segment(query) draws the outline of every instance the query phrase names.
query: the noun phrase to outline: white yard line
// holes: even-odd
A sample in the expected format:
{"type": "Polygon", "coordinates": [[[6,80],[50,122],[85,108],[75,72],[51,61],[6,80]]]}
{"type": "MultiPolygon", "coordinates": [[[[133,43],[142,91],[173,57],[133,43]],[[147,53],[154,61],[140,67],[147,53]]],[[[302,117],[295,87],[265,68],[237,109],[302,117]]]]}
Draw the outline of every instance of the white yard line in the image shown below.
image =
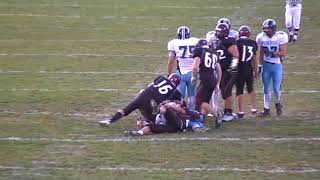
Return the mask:
{"type": "MultiPolygon", "coordinates": [[[[10,88],[12,89],[0,89],[0,92],[16,92],[21,91],[30,92],[34,91],[45,92],[73,92],[88,91],[105,92],[122,91],[126,91],[130,92],[134,91],[138,91],[140,89],[134,89],[132,88],[128,89],[124,89],[106,88],[89,88],[71,89],[50,89],[44,88],[34,89],[24,88],[20,89],[14,88],[10,88]]],[[[300,94],[298,93],[307,94],[314,94],[320,93],[320,91],[318,90],[285,90],[281,92],[284,93],[291,93],[300,94]]],[[[262,93],[262,91],[255,91],[258,93],[262,93]]]]}
{"type": "Polygon", "coordinates": [[[41,71],[43,70],[35,71],[14,71],[16,70],[10,71],[0,70],[0,74],[16,74],[27,73],[44,74],[95,74],[93,75],[100,74],[144,74],[157,75],[162,73],[158,72],[160,73],[152,72],[142,71],[138,72],[132,71],[133,72],[125,71],[118,71],[114,72],[110,71],[41,71]]]}
{"type": "Polygon", "coordinates": [[[0,56],[58,56],[75,57],[83,56],[94,57],[149,57],[153,58],[166,57],[163,55],[139,55],[125,54],[119,55],[121,54],[104,54],[86,53],[73,53],[69,54],[55,53],[0,53],[0,56]]]}
{"type": "Polygon", "coordinates": [[[141,167],[135,167],[124,165],[126,166],[100,166],[95,168],[89,167],[81,167],[83,168],[75,167],[70,167],[48,166],[27,167],[19,166],[10,166],[0,165],[0,170],[13,171],[19,171],[33,170],[31,171],[40,170],[56,170],[79,171],[117,171],[126,171],[141,172],[139,171],[146,172],[202,172],[261,172],[275,174],[283,174],[287,173],[294,174],[301,174],[319,172],[320,170],[315,168],[309,167],[287,168],[282,167],[278,167],[270,169],[266,169],[261,167],[259,168],[253,167],[255,168],[250,168],[230,167],[226,166],[204,167],[199,167],[163,168],[141,167]]]}
{"type": "Polygon", "coordinates": [[[159,138],[155,137],[151,138],[146,137],[140,138],[121,137],[117,138],[85,139],[67,139],[45,138],[38,138],[16,137],[0,137],[0,141],[13,141],[24,142],[28,141],[35,142],[70,142],[74,143],[81,142],[95,143],[112,142],[126,143],[127,142],[162,142],[160,141],[169,142],[192,141],[220,141],[233,142],[244,141],[249,142],[247,141],[258,142],[263,142],[267,141],[274,142],[287,142],[304,141],[302,142],[311,141],[318,142],[320,141],[320,137],[313,137],[307,138],[303,137],[287,138],[273,138],[269,137],[253,138],[225,138],[203,137],[192,137],[170,138],[159,138]]]}
{"type": "MultiPolygon", "coordinates": [[[[40,40],[28,39],[0,39],[0,42],[27,42],[32,41],[43,42],[41,41],[50,42],[122,42],[126,43],[131,42],[137,42],[154,43],[160,43],[161,41],[154,40],[142,39],[141,40],[137,39],[55,39],[57,40],[51,39],[40,40]]],[[[8,53],[4,53],[2,54],[6,54],[8,53]]]]}
{"type": "MultiPolygon", "coordinates": [[[[149,55],[151,54],[146,55],[142,55],[124,54],[109,54],[91,53],[47,53],[43,52],[39,53],[16,53],[0,52],[0,56],[26,56],[24,57],[33,56],[57,56],[76,57],[83,56],[102,57],[148,57],[157,58],[162,57],[160,58],[167,57],[166,55],[149,55]]],[[[308,60],[311,60],[320,58],[320,55],[312,55],[308,56],[307,55],[308,60]]],[[[301,56],[290,56],[287,58],[301,58],[301,56]]],[[[288,63],[292,63],[290,62],[285,62],[288,63]]]]}
{"type": "MultiPolygon", "coordinates": [[[[0,74],[15,74],[26,73],[45,74],[145,74],[156,75],[161,74],[161,73],[142,71],[136,72],[138,71],[118,71],[114,72],[110,71],[51,71],[37,70],[33,71],[21,70],[1,70],[0,68],[0,74]]],[[[302,71],[300,72],[285,72],[284,74],[304,75],[309,75],[320,74],[320,71],[316,72],[311,72],[313,71],[306,72],[302,71]]]]}
{"type": "MultiPolygon", "coordinates": [[[[0,7],[69,7],[74,8],[78,7],[91,8],[103,8],[108,9],[107,7],[102,5],[84,4],[76,4],[78,3],[70,4],[38,4],[34,3],[20,4],[6,4],[2,3],[1,2],[0,7]]],[[[231,6],[227,7],[223,6],[175,6],[157,5],[153,5],[152,7],[160,8],[173,9],[239,9],[242,7],[238,6],[231,6]]],[[[128,5],[119,5],[112,8],[116,8],[119,9],[124,8],[128,8],[128,5]]]]}

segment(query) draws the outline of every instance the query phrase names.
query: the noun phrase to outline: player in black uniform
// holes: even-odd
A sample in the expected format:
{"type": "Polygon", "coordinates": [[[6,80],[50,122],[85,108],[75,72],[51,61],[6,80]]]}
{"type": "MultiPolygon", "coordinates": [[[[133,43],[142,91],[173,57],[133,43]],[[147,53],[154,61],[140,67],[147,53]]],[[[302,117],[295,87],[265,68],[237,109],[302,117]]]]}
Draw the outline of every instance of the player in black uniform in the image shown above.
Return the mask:
{"type": "Polygon", "coordinates": [[[216,33],[219,43],[217,49],[218,57],[222,72],[222,76],[220,85],[221,93],[225,103],[224,108],[224,114],[222,120],[226,122],[231,121],[234,119],[232,107],[233,105],[232,93],[232,89],[235,84],[236,78],[237,78],[238,70],[239,54],[235,38],[228,37],[230,27],[224,23],[219,23],[215,29],[216,33]]]}
{"type": "Polygon", "coordinates": [[[236,93],[238,102],[238,106],[239,110],[238,115],[239,118],[244,118],[243,97],[244,86],[246,85],[246,87],[247,91],[251,98],[251,106],[252,104],[251,114],[254,118],[257,114],[256,99],[256,95],[254,89],[254,79],[256,79],[258,74],[258,67],[256,55],[258,47],[256,42],[254,40],[250,39],[251,30],[249,26],[244,25],[239,28],[239,39],[237,40],[237,44],[239,52],[240,61],[239,62],[239,74],[238,79],[236,82],[236,93]]]}
{"type": "Polygon", "coordinates": [[[186,102],[181,103],[176,101],[165,101],[160,104],[159,113],[156,118],[155,123],[150,123],[145,125],[137,130],[129,131],[125,131],[125,134],[133,136],[138,136],[147,135],[153,133],[171,133],[182,132],[187,129],[191,129],[194,131],[201,132],[208,131],[210,128],[205,127],[203,123],[203,116],[197,111],[189,109],[186,102]]]}
{"type": "Polygon", "coordinates": [[[139,109],[142,115],[146,120],[147,122],[151,123],[155,122],[156,116],[159,110],[159,104],[166,100],[181,100],[181,95],[176,87],[180,82],[181,78],[178,74],[174,73],[167,78],[160,76],[155,79],[147,88],[142,90],[124,109],[119,110],[110,118],[108,117],[98,122],[102,126],[107,126],[115,122],[124,116],[128,115],[135,110],[139,109]]]}
{"type": "Polygon", "coordinates": [[[217,87],[220,83],[221,79],[221,70],[220,65],[218,62],[218,57],[214,49],[209,48],[208,42],[204,39],[200,39],[195,48],[193,58],[194,58],[192,82],[195,84],[199,74],[200,83],[197,89],[196,100],[196,110],[200,111],[204,116],[210,113],[215,114],[217,118],[217,113],[214,109],[210,104],[211,96],[213,92],[217,87]]]}

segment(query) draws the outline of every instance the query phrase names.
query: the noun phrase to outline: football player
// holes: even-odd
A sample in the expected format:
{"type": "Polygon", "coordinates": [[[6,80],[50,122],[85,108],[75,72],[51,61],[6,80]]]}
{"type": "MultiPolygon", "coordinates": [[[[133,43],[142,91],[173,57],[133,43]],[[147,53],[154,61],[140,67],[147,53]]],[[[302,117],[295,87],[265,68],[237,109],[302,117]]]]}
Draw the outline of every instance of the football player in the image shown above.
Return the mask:
{"type": "MultiPolygon", "coordinates": [[[[220,94],[220,84],[217,84],[217,86],[213,93],[212,94],[211,100],[211,104],[215,112],[218,112],[218,116],[221,115],[220,112],[219,108],[220,94]]],[[[209,31],[206,35],[206,39],[209,45],[209,47],[215,51],[217,51],[217,46],[219,42],[217,37],[215,31],[209,31]]],[[[210,116],[214,116],[211,113],[207,115],[210,116]]],[[[220,67],[220,64],[219,65],[220,67]]],[[[220,68],[221,70],[221,67],[220,68]]]]}
{"type": "Polygon", "coordinates": [[[191,36],[191,32],[189,28],[185,26],[182,26],[177,29],[177,38],[172,40],[168,42],[168,46],[167,46],[169,53],[167,68],[168,74],[171,74],[174,68],[174,64],[177,60],[179,67],[179,72],[181,75],[181,81],[178,87],[183,99],[185,96],[186,91],[188,96],[188,101],[190,108],[195,109],[195,94],[196,88],[191,82],[192,73],[193,55],[193,51],[199,39],[191,36]]]}
{"type": "Polygon", "coordinates": [[[228,37],[229,31],[230,29],[227,23],[221,23],[216,26],[215,31],[216,36],[219,42],[217,46],[217,50],[219,62],[220,66],[221,66],[222,74],[220,86],[221,93],[224,100],[224,114],[222,119],[225,123],[231,121],[234,119],[232,107],[233,107],[232,89],[235,84],[236,79],[238,74],[238,70],[239,54],[238,49],[235,38],[228,37]]]}
{"type": "Polygon", "coordinates": [[[153,133],[171,133],[182,132],[189,128],[194,131],[201,132],[208,131],[210,128],[205,127],[203,123],[203,116],[197,111],[189,109],[186,105],[186,103],[180,103],[176,101],[166,101],[160,104],[160,110],[158,115],[157,115],[155,123],[149,123],[137,130],[129,131],[125,131],[125,134],[132,136],[138,136],[147,135],[153,133]]]}
{"type": "Polygon", "coordinates": [[[229,32],[228,37],[231,37],[237,39],[239,38],[239,35],[237,31],[236,30],[232,30],[231,27],[231,21],[227,18],[221,18],[217,21],[217,25],[221,23],[224,23],[229,25],[229,32]]]}
{"type": "Polygon", "coordinates": [[[196,109],[202,113],[200,114],[206,115],[210,113],[215,114],[216,118],[216,126],[218,127],[220,124],[218,117],[217,111],[209,104],[214,90],[219,86],[221,79],[221,70],[220,65],[218,62],[218,57],[216,53],[215,49],[209,48],[209,43],[204,39],[200,39],[194,51],[194,56],[193,70],[192,83],[196,84],[197,79],[199,74],[200,83],[197,89],[196,100],[196,109]]]}
{"type": "Polygon", "coordinates": [[[286,4],[285,9],[286,9],[285,14],[285,20],[286,26],[288,30],[289,34],[289,42],[293,41],[293,42],[297,41],[299,33],[300,24],[302,5],[302,0],[286,0],[286,4]]]}
{"type": "Polygon", "coordinates": [[[174,73],[167,78],[162,76],[158,76],[148,87],[140,91],[140,92],[126,107],[122,109],[117,111],[111,118],[107,117],[98,122],[102,126],[107,126],[115,122],[124,116],[128,115],[135,110],[139,109],[142,115],[146,120],[148,122],[155,122],[156,116],[159,110],[159,104],[166,100],[176,100],[181,101],[181,95],[177,89],[178,84],[180,83],[181,79],[179,75],[174,73]]]}
{"type": "Polygon", "coordinates": [[[254,90],[254,81],[257,77],[258,73],[258,67],[256,53],[257,55],[257,44],[254,40],[250,39],[251,31],[251,27],[244,25],[239,28],[239,39],[237,40],[237,44],[239,52],[239,72],[238,79],[236,82],[236,94],[238,102],[238,116],[240,119],[244,118],[243,96],[244,86],[246,85],[247,92],[250,96],[252,108],[251,110],[251,114],[254,118],[257,114],[256,99],[256,94],[254,90]]]}
{"type": "Polygon", "coordinates": [[[256,40],[260,50],[259,57],[259,63],[260,61],[259,70],[262,66],[262,79],[264,95],[264,110],[261,114],[261,116],[270,116],[270,106],[272,98],[272,87],[274,92],[275,98],[275,104],[276,112],[278,116],[282,114],[281,95],[281,89],[283,70],[282,64],[282,60],[287,54],[287,50],[288,36],[286,32],[280,31],[276,31],[276,21],[272,19],[266,19],[262,25],[263,32],[257,35],[256,40]]]}

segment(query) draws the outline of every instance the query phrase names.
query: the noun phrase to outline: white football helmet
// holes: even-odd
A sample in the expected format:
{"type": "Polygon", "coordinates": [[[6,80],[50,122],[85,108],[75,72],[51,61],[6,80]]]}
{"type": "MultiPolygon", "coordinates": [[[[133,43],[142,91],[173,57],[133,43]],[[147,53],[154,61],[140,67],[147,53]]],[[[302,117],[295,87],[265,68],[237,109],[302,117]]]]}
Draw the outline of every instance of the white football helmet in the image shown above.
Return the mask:
{"type": "Polygon", "coordinates": [[[182,26],[178,28],[177,31],[177,38],[180,39],[186,39],[190,38],[191,34],[191,33],[190,29],[186,26],[182,26]]]}

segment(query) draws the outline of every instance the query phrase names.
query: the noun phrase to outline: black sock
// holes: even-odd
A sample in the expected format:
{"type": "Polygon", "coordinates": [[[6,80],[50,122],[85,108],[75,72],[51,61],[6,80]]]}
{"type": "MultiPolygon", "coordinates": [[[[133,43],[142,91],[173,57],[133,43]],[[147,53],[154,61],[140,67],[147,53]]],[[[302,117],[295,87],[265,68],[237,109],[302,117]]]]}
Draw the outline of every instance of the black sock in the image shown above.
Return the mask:
{"type": "Polygon", "coordinates": [[[111,121],[112,123],[118,120],[122,117],[122,114],[119,112],[118,112],[112,116],[111,121]]]}

